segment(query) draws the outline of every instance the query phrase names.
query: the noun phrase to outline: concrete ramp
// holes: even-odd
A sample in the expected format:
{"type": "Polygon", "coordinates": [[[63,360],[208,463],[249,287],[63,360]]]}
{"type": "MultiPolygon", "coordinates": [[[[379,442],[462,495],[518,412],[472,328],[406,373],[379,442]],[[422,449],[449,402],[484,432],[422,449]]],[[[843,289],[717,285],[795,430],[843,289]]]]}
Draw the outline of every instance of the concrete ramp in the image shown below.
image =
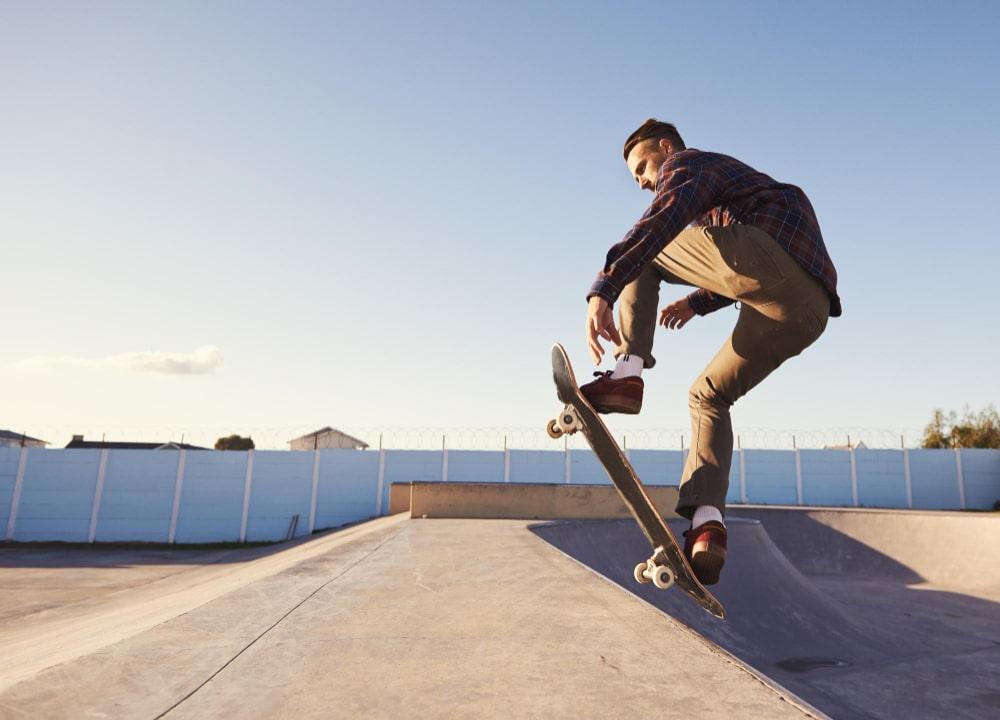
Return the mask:
{"type": "MultiPolygon", "coordinates": [[[[691,627],[823,711],[837,718],[983,718],[1000,716],[1000,598],[989,596],[1000,544],[995,533],[1000,517],[939,515],[945,527],[932,528],[936,514],[909,514],[908,518],[878,520],[887,513],[841,513],[839,517],[815,519],[802,510],[732,510],[728,522],[730,555],[721,582],[712,589],[727,607],[728,621],[717,622],[679,592],[663,592],[633,582],[632,565],[649,555],[647,543],[632,520],[562,522],[531,525],[531,530],[558,549],[691,627]],[[958,542],[954,564],[947,568],[949,536],[962,534],[961,525],[969,539],[958,542]],[[962,585],[946,586],[945,578],[962,578],[962,585]]],[[[678,521],[671,526],[679,536],[685,526],[678,521]]]]}
{"type": "Polygon", "coordinates": [[[959,512],[919,512],[875,510],[734,508],[733,512],[740,517],[753,518],[763,522],[770,536],[795,565],[810,575],[845,576],[944,589],[993,600],[1000,600],[1000,562],[983,561],[1000,551],[1000,514],[959,512]]]}
{"type": "MultiPolygon", "coordinates": [[[[43,649],[50,661],[0,691],[0,718],[100,718],[239,719],[416,718],[684,718],[793,720],[824,716],[739,664],[713,644],[562,555],[527,529],[528,520],[416,520],[392,518],[356,527],[343,542],[334,542],[337,532],[290,549],[296,562],[273,567],[281,553],[248,562],[235,572],[247,581],[236,584],[228,573],[209,581],[198,568],[175,572],[149,589],[144,581],[81,606],[49,609],[74,616],[74,627],[90,632],[65,635],[69,660],[53,639],[43,649]],[[156,603],[155,595],[170,588],[182,598],[169,604],[179,613],[145,629],[138,628],[94,652],[90,636],[114,631],[115,615],[127,619],[156,603]],[[194,590],[203,596],[204,603],[186,603],[194,590]]],[[[23,588],[71,583],[102,549],[65,549],[61,570],[46,566],[43,576],[33,573],[31,548],[0,548],[0,567],[13,567],[7,578],[23,588]]],[[[0,659],[21,645],[11,626],[48,621],[28,616],[0,628],[0,659]]],[[[115,551],[124,573],[129,564],[120,549],[115,551]]]]}

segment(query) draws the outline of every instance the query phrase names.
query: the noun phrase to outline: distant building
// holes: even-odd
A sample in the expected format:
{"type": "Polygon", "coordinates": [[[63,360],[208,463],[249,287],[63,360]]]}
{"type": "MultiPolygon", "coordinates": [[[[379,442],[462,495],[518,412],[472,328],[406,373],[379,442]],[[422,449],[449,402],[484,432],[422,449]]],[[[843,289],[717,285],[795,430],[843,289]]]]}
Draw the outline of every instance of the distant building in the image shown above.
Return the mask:
{"type": "Polygon", "coordinates": [[[289,441],[290,450],[339,449],[367,449],[369,445],[361,440],[330,427],[326,427],[314,432],[289,441]]]}
{"type": "Polygon", "coordinates": [[[154,450],[207,450],[207,448],[169,441],[165,442],[141,442],[97,441],[85,441],[83,435],[74,435],[72,440],[65,449],[131,449],[154,450]]]}
{"type": "Polygon", "coordinates": [[[47,441],[42,440],[7,430],[0,430],[0,447],[24,447],[43,448],[49,444],[47,441]]]}

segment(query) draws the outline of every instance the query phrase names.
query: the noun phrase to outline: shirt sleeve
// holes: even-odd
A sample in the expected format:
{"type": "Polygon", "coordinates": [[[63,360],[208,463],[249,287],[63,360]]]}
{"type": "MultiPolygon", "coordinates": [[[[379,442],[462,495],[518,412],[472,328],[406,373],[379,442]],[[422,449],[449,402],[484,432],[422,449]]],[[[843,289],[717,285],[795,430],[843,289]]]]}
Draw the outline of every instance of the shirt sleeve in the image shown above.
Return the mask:
{"type": "Polygon", "coordinates": [[[700,316],[703,316],[727,306],[733,304],[736,300],[720,295],[716,294],[704,289],[698,288],[686,297],[690,306],[694,312],[700,316]]]}
{"type": "Polygon", "coordinates": [[[615,302],[625,286],[639,275],[641,270],[689,224],[710,210],[719,191],[719,179],[706,164],[704,158],[698,154],[665,161],[656,184],[656,196],[650,206],[622,240],[608,251],[604,268],[598,275],[587,294],[588,301],[594,295],[602,296],[610,305],[615,302]]]}

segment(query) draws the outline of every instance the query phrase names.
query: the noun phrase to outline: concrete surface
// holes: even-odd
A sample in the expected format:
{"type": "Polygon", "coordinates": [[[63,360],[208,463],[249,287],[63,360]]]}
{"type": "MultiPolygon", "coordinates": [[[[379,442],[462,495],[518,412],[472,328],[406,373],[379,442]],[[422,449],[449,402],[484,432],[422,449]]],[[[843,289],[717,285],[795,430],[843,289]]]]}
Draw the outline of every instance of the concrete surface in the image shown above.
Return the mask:
{"type": "Polygon", "coordinates": [[[403,514],[317,536],[310,542],[299,541],[280,545],[209,552],[167,549],[133,550],[95,546],[71,547],[58,551],[48,548],[9,546],[0,548],[0,561],[5,578],[17,591],[6,599],[5,616],[0,625],[0,691],[45,669],[101,649],[142,632],[229,593],[365,535],[405,520],[403,514]],[[161,561],[174,551],[182,563],[201,562],[197,565],[181,565],[181,569],[167,569],[161,561]],[[150,556],[159,562],[150,569],[150,556]],[[63,560],[57,562],[57,551],[63,560]]]}
{"type": "MultiPolygon", "coordinates": [[[[680,593],[635,584],[630,569],[650,551],[633,520],[412,520],[402,514],[279,547],[205,551],[103,547],[0,547],[0,581],[6,592],[0,618],[0,718],[41,718],[581,717],[856,718],[992,718],[1000,715],[1000,514],[736,507],[729,508],[730,556],[717,592],[730,617],[717,622],[680,593]]],[[[451,499],[439,489],[434,502],[470,514],[527,512],[535,500],[538,514],[607,506],[592,486],[493,489],[454,482],[451,499]]]]}
{"type": "MultiPolygon", "coordinates": [[[[53,637],[45,643],[50,660],[65,650],[73,657],[27,675],[0,692],[0,718],[109,718],[564,717],[802,718],[821,717],[679,623],[562,554],[527,528],[529,521],[419,520],[391,518],[360,526],[342,542],[331,542],[336,533],[292,549],[303,553],[291,565],[281,552],[240,565],[252,578],[236,585],[230,572],[208,579],[209,567],[180,571],[155,582],[124,583],[116,593],[97,592],[89,607],[76,592],[68,595],[76,603],[24,615],[24,622],[0,627],[0,659],[26,650],[12,631],[61,610],[90,631],[88,637],[66,636],[63,649],[53,637]],[[158,621],[143,630],[134,614],[158,602],[156,586],[165,591],[158,621]],[[80,645],[103,633],[112,641],[79,653],[80,645]],[[120,637],[114,636],[116,614],[128,628],[120,637]]],[[[65,551],[64,568],[93,567],[93,551],[65,551]]],[[[4,551],[9,562],[19,549],[4,551]]]]}
{"type": "Polygon", "coordinates": [[[3,589],[4,602],[0,607],[0,629],[22,621],[29,616],[84,601],[93,601],[183,572],[224,560],[232,550],[173,549],[160,547],[140,548],[124,548],[101,545],[77,546],[69,553],[64,545],[54,543],[42,545],[0,545],[0,585],[3,589]]]}
{"type": "MultiPolygon", "coordinates": [[[[720,583],[711,589],[727,607],[728,621],[717,624],[679,594],[634,584],[631,564],[649,552],[646,541],[632,521],[571,522],[536,524],[531,530],[556,547],[694,629],[834,718],[1000,718],[1000,531],[1000,518],[997,514],[836,510],[729,508],[729,557],[720,583]]],[[[677,533],[685,528],[679,523],[671,524],[677,533]]]]}
{"type": "MultiPolygon", "coordinates": [[[[631,516],[620,495],[612,484],[598,485],[432,482],[416,482],[411,484],[410,509],[413,518],[560,519],[585,519],[630,518],[631,516]]],[[[677,486],[646,486],[646,490],[658,511],[665,517],[678,517],[674,511],[678,497],[677,486]]]]}

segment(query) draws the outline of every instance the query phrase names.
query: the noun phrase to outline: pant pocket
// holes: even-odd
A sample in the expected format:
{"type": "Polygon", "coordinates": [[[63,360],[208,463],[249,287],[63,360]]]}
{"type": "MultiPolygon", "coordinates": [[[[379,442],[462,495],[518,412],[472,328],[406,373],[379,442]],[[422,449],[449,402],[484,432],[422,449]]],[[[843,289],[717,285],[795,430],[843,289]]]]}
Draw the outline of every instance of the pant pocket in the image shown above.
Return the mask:
{"type": "Polygon", "coordinates": [[[786,275],[772,253],[772,250],[782,250],[765,232],[742,225],[734,225],[723,228],[712,228],[718,232],[712,234],[724,264],[722,281],[735,299],[756,302],[767,302],[772,300],[772,291],[786,280],[786,275]]]}

